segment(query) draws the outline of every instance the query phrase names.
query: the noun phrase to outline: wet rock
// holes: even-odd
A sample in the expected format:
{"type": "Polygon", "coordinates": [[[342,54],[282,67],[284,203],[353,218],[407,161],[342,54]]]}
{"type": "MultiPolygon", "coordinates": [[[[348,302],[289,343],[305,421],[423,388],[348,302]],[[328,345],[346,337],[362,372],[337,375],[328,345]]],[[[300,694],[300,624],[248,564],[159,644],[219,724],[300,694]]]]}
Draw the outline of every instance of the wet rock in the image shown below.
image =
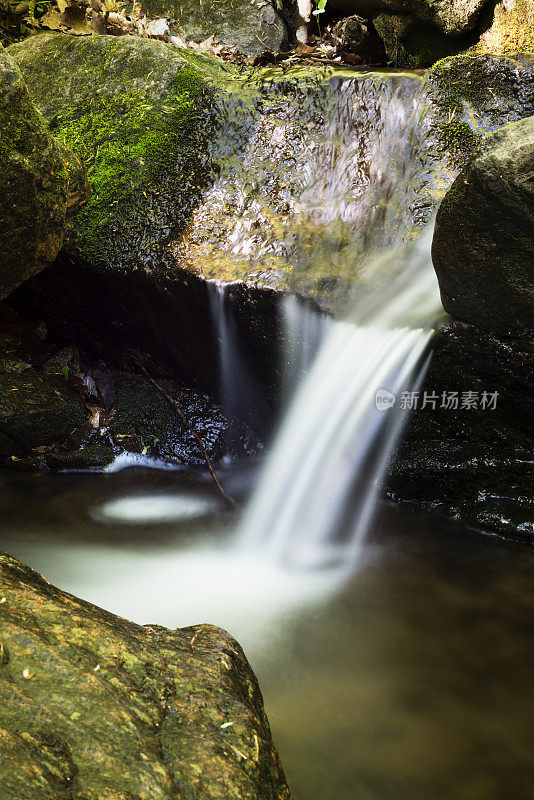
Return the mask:
{"type": "Polygon", "coordinates": [[[432,147],[455,172],[466,165],[475,154],[485,135],[503,126],[534,114],[534,57],[517,55],[513,57],[460,55],[442,60],[427,73],[426,80],[432,120],[432,147]]]}
{"type": "MultiPolygon", "coordinates": [[[[67,208],[71,194],[69,187],[69,173],[73,170],[65,158],[66,152],[57,146],[31,101],[18,66],[0,45],[0,233],[2,240],[0,255],[0,298],[4,298],[26,279],[42,270],[55,259],[63,242],[66,223],[67,208]]],[[[80,164],[75,169],[76,194],[80,192],[79,179],[80,164]]],[[[71,153],[69,159],[75,160],[71,153]]]]}
{"type": "Polygon", "coordinates": [[[38,449],[46,450],[64,441],[76,427],[86,424],[86,411],[79,395],[66,385],[64,378],[45,374],[25,362],[4,358],[0,363],[0,433],[2,437],[0,441],[0,463],[11,461],[12,457],[21,458],[35,454],[38,449]]]}
{"type": "Polygon", "coordinates": [[[268,0],[238,0],[230,4],[213,4],[208,8],[199,0],[184,0],[179,4],[162,0],[149,0],[146,7],[152,16],[165,17],[171,20],[171,31],[177,33],[187,41],[201,42],[212,37],[214,42],[232,48],[237,52],[250,56],[255,56],[267,50],[278,53],[288,50],[288,31],[277,7],[268,0]]]}
{"type": "Polygon", "coordinates": [[[245,800],[290,800],[290,793],[271,737],[258,684],[239,645],[225,632],[208,624],[175,630],[133,624],[63,592],[9,555],[0,555],[1,594],[0,613],[1,622],[0,693],[2,700],[0,775],[4,800],[48,798],[99,798],[169,800],[176,797],[245,800]]]}
{"type": "MultiPolygon", "coordinates": [[[[113,372],[115,391],[112,417],[109,428],[110,436],[117,446],[135,452],[143,452],[166,460],[191,466],[206,467],[205,458],[199,443],[188,426],[184,424],[167,399],[144,377],[121,372],[113,372]]],[[[158,384],[174,399],[203,444],[210,459],[215,462],[228,455],[238,457],[257,452],[258,444],[251,431],[238,422],[229,420],[224,415],[222,409],[211,401],[207,396],[186,388],[174,381],[159,379],[158,384]]]]}
{"type": "Polygon", "coordinates": [[[355,55],[360,57],[367,62],[378,64],[385,63],[385,53],[384,46],[373,25],[370,21],[356,15],[341,20],[335,25],[333,32],[341,41],[341,48],[343,52],[355,55]]]}
{"type": "Polygon", "coordinates": [[[439,280],[443,305],[453,317],[505,335],[531,336],[534,329],[534,116],[504,127],[485,139],[476,157],[458,177],[442,202],[437,219],[433,245],[433,260],[439,280]]]}
{"type": "Polygon", "coordinates": [[[468,325],[452,322],[434,336],[432,361],[421,391],[437,395],[436,409],[430,404],[414,412],[404,438],[390,464],[387,487],[391,497],[416,509],[432,510],[458,520],[471,527],[511,539],[534,542],[534,474],[531,455],[534,444],[534,350],[531,339],[521,341],[497,336],[468,325]],[[442,408],[442,393],[458,392],[458,408],[442,408]],[[465,393],[473,393],[474,407],[461,408],[465,393]],[[483,408],[482,395],[497,392],[495,404],[491,401],[483,408]]]}
{"type": "MultiPolygon", "coordinates": [[[[42,35],[10,48],[24,70],[31,92],[60,140],[78,147],[88,160],[92,199],[76,217],[73,232],[56,263],[12,298],[18,309],[36,318],[45,319],[57,341],[82,347],[121,370],[132,354],[152,371],[160,367],[186,385],[219,394],[220,321],[212,312],[217,285],[224,284],[226,322],[242,342],[243,360],[263,395],[261,419],[245,419],[263,437],[276,409],[284,349],[281,300],[285,291],[295,292],[330,311],[343,311],[357,282],[363,247],[373,251],[405,241],[429,218],[459,166],[450,149],[455,140],[452,125],[468,126],[461,154],[472,153],[483,132],[501,120],[507,107],[511,116],[527,114],[530,67],[524,60],[499,59],[499,71],[484,67],[480,96],[496,94],[498,111],[484,112],[489,100],[467,104],[468,85],[451,99],[449,90],[466,66],[454,60],[426,79],[420,75],[359,73],[321,68],[238,72],[234,67],[157,42],[98,36],[82,42],[67,36],[42,35]],[[395,189],[406,178],[405,161],[415,170],[400,201],[395,189]],[[418,119],[425,91],[430,90],[432,108],[418,119]],[[96,83],[101,87],[96,99],[88,88],[96,83]],[[173,123],[167,119],[167,109],[176,109],[173,123]],[[433,139],[426,141],[427,126],[433,126],[433,139]],[[384,128],[393,118],[399,129],[384,128]],[[332,200],[332,185],[340,192],[332,200]]],[[[472,65],[497,63],[473,58],[472,65]]]]}

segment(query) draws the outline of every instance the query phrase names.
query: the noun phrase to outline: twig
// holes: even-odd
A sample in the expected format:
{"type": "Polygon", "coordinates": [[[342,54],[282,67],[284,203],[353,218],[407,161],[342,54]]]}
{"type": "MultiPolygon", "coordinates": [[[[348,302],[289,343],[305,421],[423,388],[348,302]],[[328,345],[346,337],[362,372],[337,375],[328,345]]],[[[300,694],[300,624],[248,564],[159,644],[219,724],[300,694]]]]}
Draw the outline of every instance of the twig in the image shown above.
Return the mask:
{"type": "Polygon", "coordinates": [[[206,449],[202,440],[177,403],[149,374],[143,365],[136,361],[134,362],[145,376],[166,399],[170,403],[181,420],[186,426],[192,434],[198,443],[201,449],[210,474],[220,494],[235,508],[239,508],[238,504],[233,497],[226,493],[217,476],[214,469],[206,449]]]}

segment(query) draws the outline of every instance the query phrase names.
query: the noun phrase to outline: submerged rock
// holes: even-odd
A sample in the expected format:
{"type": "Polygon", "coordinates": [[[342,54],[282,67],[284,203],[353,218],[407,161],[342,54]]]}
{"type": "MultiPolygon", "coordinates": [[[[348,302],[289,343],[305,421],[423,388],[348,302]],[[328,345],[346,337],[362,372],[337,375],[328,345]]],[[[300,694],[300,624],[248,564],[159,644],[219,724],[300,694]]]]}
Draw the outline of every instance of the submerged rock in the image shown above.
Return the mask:
{"type": "Polygon", "coordinates": [[[0,701],[2,710],[0,729],[0,776],[3,800],[54,798],[113,798],[117,800],[166,800],[203,798],[217,800],[290,800],[290,794],[269,730],[257,681],[238,643],[223,631],[208,624],[176,630],[133,624],[57,589],[11,556],[0,555],[1,600],[0,701]]]}
{"type": "Polygon", "coordinates": [[[488,330],[499,331],[505,335],[531,335],[534,328],[534,116],[504,127],[485,139],[476,157],[458,177],[444,199],[439,209],[433,243],[433,259],[440,285],[443,306],[452,316],[488,330]]]}
{"type": "Polygon", "coordinates": [[[2,244],[0,250],[0,300],[29,277],[39,272],[55,259],[63,243],[68,206],[74,203],[83,186],[69,187],[70,175],[80,180],[81,165],[55,143],[30,98],[18,66],[0,45],[0,232],[2,244]]]}

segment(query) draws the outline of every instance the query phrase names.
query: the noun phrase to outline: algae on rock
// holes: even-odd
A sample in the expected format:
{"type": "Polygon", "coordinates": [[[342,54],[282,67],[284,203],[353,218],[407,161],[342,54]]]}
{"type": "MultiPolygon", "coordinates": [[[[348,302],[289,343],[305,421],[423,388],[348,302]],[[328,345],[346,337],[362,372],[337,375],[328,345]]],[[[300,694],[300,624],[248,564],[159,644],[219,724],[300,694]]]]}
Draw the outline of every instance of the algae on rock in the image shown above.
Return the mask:
{"type": "Polygon", "coordinates": [[[58,140],[72,149],[85,164],[92,193],[90,200],[74,221],[68,249],[79,251],[86,261],[115,269],[130,265],[150,269],[158,260],[164,239],[180,229],[200,197],[209,175],[211,164],[205,145],[212,121],[210,110],[210,91],[201,72],[180,55],[182,51],[162,43],[130,37],[95,36],[87,39],[58,34],[42,34],[10,47],[10,53],[20,65],[32,97],[58,140]]]}

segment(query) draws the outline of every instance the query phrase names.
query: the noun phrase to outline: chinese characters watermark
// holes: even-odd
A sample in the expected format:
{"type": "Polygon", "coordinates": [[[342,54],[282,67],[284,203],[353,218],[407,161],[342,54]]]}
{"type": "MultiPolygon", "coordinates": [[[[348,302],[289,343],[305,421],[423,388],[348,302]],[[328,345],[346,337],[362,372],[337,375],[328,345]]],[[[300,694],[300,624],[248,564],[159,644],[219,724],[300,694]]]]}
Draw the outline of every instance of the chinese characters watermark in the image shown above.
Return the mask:
{"type": "Polygon", "coordinates": [[[403,391],[399,398],[387,389],[382,388],[377,390],[375,397],[376,408],[382,412],[394,407],[398,399],[398,407],[403,410],[421,410],[428,409],[435,410],[439,408],[446,410],[475,410],[490,411],[496,409],[499,392],[477,391],[443,391],[439,392],[433,391],[403,391]]]}

